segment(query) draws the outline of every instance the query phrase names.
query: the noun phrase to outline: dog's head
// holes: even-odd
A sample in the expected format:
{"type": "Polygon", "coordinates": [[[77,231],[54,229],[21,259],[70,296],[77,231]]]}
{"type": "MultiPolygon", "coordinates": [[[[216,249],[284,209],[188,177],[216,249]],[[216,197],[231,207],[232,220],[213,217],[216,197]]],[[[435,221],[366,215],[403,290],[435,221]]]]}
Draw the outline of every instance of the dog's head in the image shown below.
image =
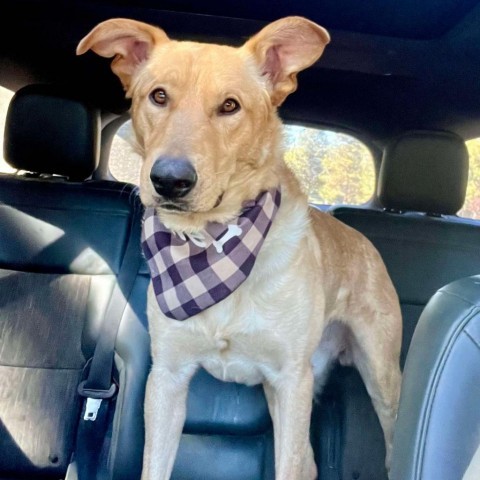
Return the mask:
{"type": "Polygon", "coordinates": [[[239,212],[242,202],[256,197],[260,191],[276,186],[278,182],[277,172],[281,165],[281,131],[276,109],[297,86],[296,74],[318,60],[329,40],[327,30],[301,17],[289,17],[270,24],[239,48],[220,45],[171,41],[163,30],[144,23],[125,19],[112,19],[99,24],[79,44],[76,54],[82,54],[90,49],[103,57],[113,57],[112,70],[120,79],[132,102],[131,115],[138,143],[143,155],[140,191],[143,204],[156,207],[163,221],[172,228],[184,230],[201,228],[206,221],[226,221],[239,212]]]}

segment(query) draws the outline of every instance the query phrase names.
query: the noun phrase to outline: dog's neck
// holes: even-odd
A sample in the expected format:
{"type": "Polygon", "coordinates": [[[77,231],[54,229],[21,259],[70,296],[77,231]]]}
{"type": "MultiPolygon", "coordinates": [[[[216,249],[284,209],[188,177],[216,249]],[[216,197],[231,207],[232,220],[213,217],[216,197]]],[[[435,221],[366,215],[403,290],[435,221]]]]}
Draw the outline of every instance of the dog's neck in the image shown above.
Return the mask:
{"type": "Polygon", "coordinates": [[[164,228],[183,239],[187,237],[191,239],[202,238],[206,235],[215,237],[222,228],[228,230],[229,226],[235,225],[244,213],[258,204],[260,198],[263,198],[267,192],[270,192],[270,196],[274,197],[276,192],[281,190],[279,185],[275,185],[271,187],[263,190],[250,199],[244,200],[239,205],[234,208],[220,208],[218,212],[201,212],[183,213],[179,214],[152,208],[149,210],[154,213],[164,228]]]}

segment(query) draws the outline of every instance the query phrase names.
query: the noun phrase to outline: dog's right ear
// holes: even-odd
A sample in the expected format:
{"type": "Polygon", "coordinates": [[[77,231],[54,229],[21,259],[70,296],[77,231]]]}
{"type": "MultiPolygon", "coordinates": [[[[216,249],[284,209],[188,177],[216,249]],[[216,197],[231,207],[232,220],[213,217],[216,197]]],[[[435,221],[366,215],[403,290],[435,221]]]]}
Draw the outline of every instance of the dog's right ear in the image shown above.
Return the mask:
{"type": "Polygon", "coordinates": [[[91,32],[80,41],[76,51],[77,55],[83,54],[90,49],[102,57],[115,57],[111,65],[112,70],[120,79],[125,89],[128,90],[132,76],[140,64],[148,59],[155,45],[169,41],[168,37],[163,30],[145,23],[133,20],[119,18],[105,21],[96,26],[91,32]]]}

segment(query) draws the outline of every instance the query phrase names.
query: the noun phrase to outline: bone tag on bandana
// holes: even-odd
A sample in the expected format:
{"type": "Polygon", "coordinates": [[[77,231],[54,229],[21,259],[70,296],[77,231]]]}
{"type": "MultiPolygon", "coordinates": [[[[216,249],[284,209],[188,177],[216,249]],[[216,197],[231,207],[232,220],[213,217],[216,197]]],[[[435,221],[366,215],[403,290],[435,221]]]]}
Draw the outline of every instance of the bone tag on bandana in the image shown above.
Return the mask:
{"type": "Polygon", "coordinates": [[[154,290],[160,309],[167,317],[178,320],[184,320],[199,313],[224,299],[243,283],[250,273],[280,204],[281,194],[277,188],[260,194],[255,201],[245,202],[242,213],[230,224],[209,223],[204,230],[191,235],[175,233],[168,229],[160,221],[153,208],[146,208],[142,233],[142,246],[149,268],[154,290]]]}

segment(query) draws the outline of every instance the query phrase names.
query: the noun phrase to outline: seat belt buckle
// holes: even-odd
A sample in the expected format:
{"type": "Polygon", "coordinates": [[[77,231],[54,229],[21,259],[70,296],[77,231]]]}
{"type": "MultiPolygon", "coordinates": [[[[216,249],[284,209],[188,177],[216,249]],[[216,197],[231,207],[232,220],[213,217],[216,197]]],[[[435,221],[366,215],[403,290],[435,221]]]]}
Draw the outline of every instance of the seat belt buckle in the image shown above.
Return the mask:
{"type": "Polygon", "coordinates": [[[87,397],[86,401],[85,412],[83,419],[86,421],[95,421],[102,402],[102,398],[95,398],[87,397]]]}
{"type": "Polygon", "coordinates": [[[86,388],[86,381],[82,381],[79,385],[77,390],[79,395],[86,398],[85,412],[83,418],[86,421],[95,421],[97,417],[101,404],[103,400],[107,400],[111,398],[115,395],[117,388],[115,383],[112,383],[111,387],[107,390],[103,390],[90,388],[86,388]]]}

